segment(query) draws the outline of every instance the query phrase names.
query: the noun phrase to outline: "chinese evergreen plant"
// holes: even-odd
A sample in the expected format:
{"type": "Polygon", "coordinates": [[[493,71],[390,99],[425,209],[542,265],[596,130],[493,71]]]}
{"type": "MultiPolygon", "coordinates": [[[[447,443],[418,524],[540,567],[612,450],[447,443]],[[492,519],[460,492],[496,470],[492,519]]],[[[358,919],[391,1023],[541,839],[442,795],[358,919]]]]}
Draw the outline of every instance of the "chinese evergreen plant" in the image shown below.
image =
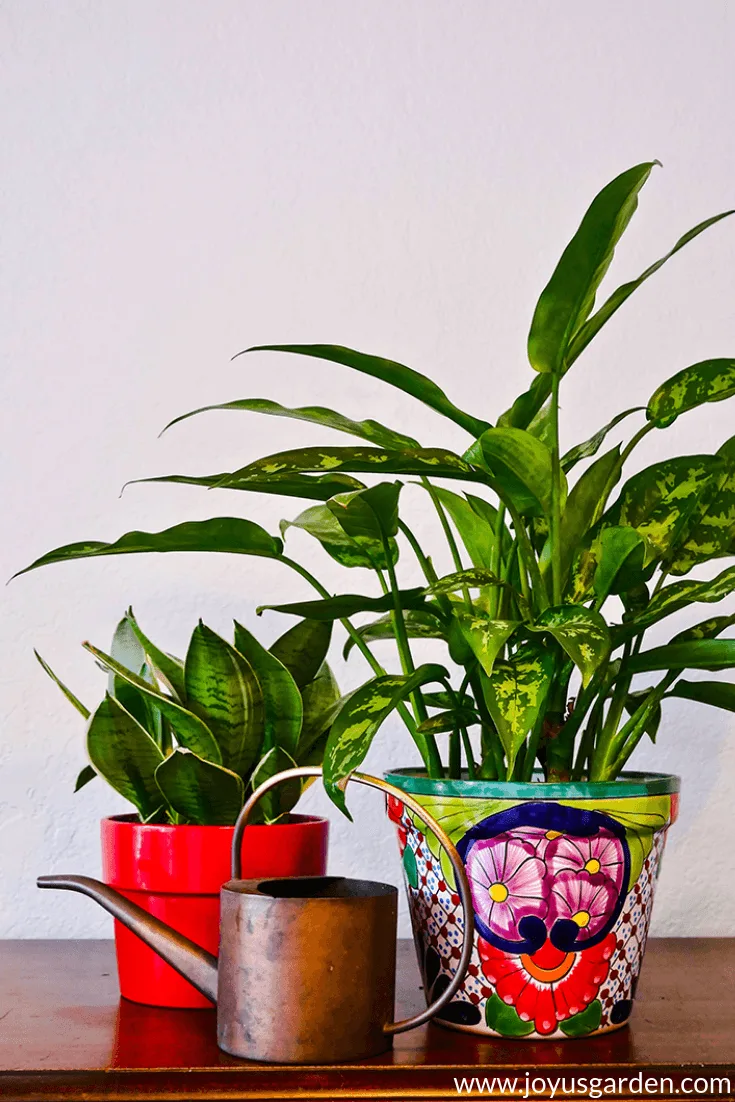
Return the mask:
{"type": "MultiPolygon", "coordinates": [[[[144,635],[130,609],[117,627],[109,655],[86,642],[84,646],[108,672],[107,694],[92,715],[37,653],[39,662],[87,722],[87,751],[91,763],[78,774],[77,791],[98,774],[137,808],[142,823],[233,825],[247,796],[264,780],[297,764],[320,764],[339,693],[332,671],[325,659],[331,636],[331,623],[301,620],[266,650],[248,630],[235,622],[234,646],[200,622],[193,632],[184,662],[161,650],[144,635]]],[[[268,793],[255,811],[267,822],[276,821],[292,809],[302,792],[299,780],[268,793]]]]}
{"type": "Polygon", "coordinates": [[[303,528],[345,567],[369,569],[377,576],[381,595],[330,594],[305,568],[283,554],[283,543],[247,521],[228,518],[181,525],[158,534],[130,533],[113,544],[83,543],[57,549],[32,565],[82,557],[141,551],[208,550],[270,555],[298,572],[318,591],[319,600],[267,607],[326,623],[339,619],[348,631],[347,647],[358,647],[372,667],[374,677],[342,702],[327,739],[324,767],[327,790],[344,807],[340,783],[360,763],[383,720],[397,708],[432,778],[477,778],[611,781],[618,777],[643,736],[655,738],[663,700],[677,696],[735,711],[735,684],[719,680],[687,680],[686,670],[724,671],[735,667],[735,639],[722,637],[735,616],[718,615],[676,635],[664,646],[644,647],[647,629],[685,607],[718,602],[735,588],[735,565],[708,582],[686,577],[697,567],[735,551],[735,437],[702,454],[674,456],[623,478],[637,444],[651,432],[668,429],[686,411],[735,394],[735,360],[718,357],[683,368],[659,386],[644,405],[626,409],[582,443],[561,452],[558,397],[566,373],[619,307],[675,253],[731,211],[709,218],[680,238],[668,253],[597,306],[597,292],[655,162],[636,166],[617,177],[596,196],[541,294],[532,320],[527,351],[535,376],[530,385],[494,423],[458,408],[432,380],[396,362],[330,345],[263,346],[246,351],[281,351],[331,361],[381,380],[418,399],[468,432],[468,447],[461,456],[440,446],[429,447],[371,420],[357,422],[323,407],[289,409],[269,400],[249,398],[205,409],[241,410],[300,419],[362,438],[358,447],[314,447],[276,453],[228,474],[151,479],[312,499],[317,502],[281,528],[303,528]],[[455,570],[442,578],[398,509],[405,482],[418,480],[435,508],[455,570]],[[427,637],[444,640],[458,674],[436,664],[415,666],[410,641],[427,637]],[[425,577],[422,587],[405,588],[397,577],[398,552],[413,555],[425,577]],[[372,652],[374,640],[394,639],[403,672],[388,674],[372,652]],[[640,422],[624,441],[599,454],[609,433],[630,418],[640,422]],[[364,474],[391,479],[368,487],[353,476],[364,474]],[[357,627],[350,618],[369,611],[377,617],[357,627]],[[436,736],[446,736],[448,751],[443,761],[436,736]],[[445,488],[448,481],[471,487],[463,492],[445,488]],[[655,682],[640,686],[638,676],[652,674],[655,682]]]}

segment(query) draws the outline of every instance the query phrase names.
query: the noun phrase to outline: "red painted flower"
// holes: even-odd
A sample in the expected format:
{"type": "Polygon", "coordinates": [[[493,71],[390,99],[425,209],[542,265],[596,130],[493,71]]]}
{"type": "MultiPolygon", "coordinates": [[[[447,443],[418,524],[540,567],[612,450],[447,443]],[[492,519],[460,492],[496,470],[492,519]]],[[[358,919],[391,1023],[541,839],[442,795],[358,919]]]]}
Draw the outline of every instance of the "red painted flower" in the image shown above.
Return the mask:
{"type": "Polygon", "coordinates": [[[401,824],[404,810],[404,803],[389,793],[386,798],[388,816],[391,821],[399,825],[401,824]]]}
{"type": "Polygon", "coordinates": [[[514,1007],[523,1022],[533,1021],[537,1033],[547,1035],[556,1031],[559,1022],[564,1021],[585,1009],[595,998],[609,971],[609,963],[616,946],[616,937],[610,933],[601,943],[579,952],[565,952],[556,948],[548,941],[532,955],[512,955],[496,948],[482,938],[478,938],[477,944],[484,974],[493,985],[502,1001],[514,1007]]]}

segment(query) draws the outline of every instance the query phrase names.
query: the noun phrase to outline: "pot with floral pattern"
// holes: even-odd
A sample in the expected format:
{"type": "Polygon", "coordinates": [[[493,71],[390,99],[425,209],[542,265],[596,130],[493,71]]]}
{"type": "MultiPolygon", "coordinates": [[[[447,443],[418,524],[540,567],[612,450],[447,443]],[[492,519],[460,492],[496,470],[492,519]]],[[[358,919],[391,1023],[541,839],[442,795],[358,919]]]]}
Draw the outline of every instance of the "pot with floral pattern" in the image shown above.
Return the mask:
{"type": "MultiPolygon", "coordinates": [[[[415,769],[386,773],[386,780],[417,799],[450,836],[465,863],[474,902],[475,949],[463,986],[436,1019],[452,1029],[530,1040],[588,1036],[621,1028],[630,1016],[650,922],[655,884],[667,831],[677,814],[679,779],[669,775],[628,773],[613,783],[568,782],[552,784],[430,779],[415,769]]],[[[415,941],[428,999],[435,998],[451,982],[463,942],[462,914],[451,871],[436,840],[404,804],[389,797],[388,814],[397,827],[415,941]]]]}

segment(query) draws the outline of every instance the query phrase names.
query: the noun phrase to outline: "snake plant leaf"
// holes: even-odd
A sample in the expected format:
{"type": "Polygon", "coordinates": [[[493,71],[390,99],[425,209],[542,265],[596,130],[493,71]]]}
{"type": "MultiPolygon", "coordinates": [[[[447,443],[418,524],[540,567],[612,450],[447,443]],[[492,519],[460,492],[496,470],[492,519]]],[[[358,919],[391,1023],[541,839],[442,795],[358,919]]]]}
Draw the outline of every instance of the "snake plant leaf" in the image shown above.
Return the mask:
{"type": "MultiPolygon", "coordinates": [[[[596,523],[604,509],[607,498],[619,479],[621,470],[620,449],[617,445],[593,463],[581,476],[570,492],[562,513],[559,537],[562,581],[566,581],[574,558],[588,530],[596,523]]],[[[540,566],[543,574],[551,568],[550,541],[546,540],[540,558],[540,566]]]]}
{"type": "Polygon", "coordinates": [[[561,465],[566,474],[581,460],[592,457],[596,454],[610,431],[614,428],[623,420],[634,413],[644,411],[646,407],[637,406],[626,410],[618,414],[586,441],[572,448],[561,457],[561,465]]]}
{"type": "Polygon", "coordinates": [[[700,223],[683,235],[669,252],[650,266],[637,278],[618,287],[596,312],[581,326],[572,339],[567,356],[567,363],[572,364],[608,320],[630,296],[637,289],[652,275],[656,273],[669,259],[706,229],[734,213],[730,210],[709,218],[700,223]]]}
{"type": "Polygon", "coordinates": [[[495,542],[495,532],[487,517],[482,515],[472,502],[457,494],[439,487],[432,487],[432,493],[448,513],[474,566],[480,568],[490,569],[492,562],[492,553],[495,542]]]}
{"type": "MultiPolygon", "coordinates": [[[[429,638],[446,639],[447,629],[435,612],[427,610],[404,610],[403,617],[408,638],[429,638]]],[[[387,614],[357,628],[357,632],[365,642],[371,642],[395,638],[395,622],[392,612],[387,614]]],[[[343,657],[345,661],[356,644],[352,637],[348,637],[343,647],[343,657]]]]}
{"type": "Polygon", "coordinates": [[[151,698],[163,717],[169,722],[179,744],[201,757],[218,764],[222,762],[221,752],[215,738],[205,723],[197,716],[133,673],[112,658],[86,641],[84,646],[105,668],[133,686],[143,695],[151,698]]]}
{"type": "Polygon", "coordinates": [[[715,579],[708,581],[683,580],[664,587],[652,597],[644,612],[629,624],[622,625],[622,638],[636,634],[665,617],[690,606],[695,603],[716,603],[728,596],[735,590],[735,565],[721,572],[715,579]]]}
{"type": "Polygon", "coordinates": [[[684,531],[683,535],[668,557],[668,568],[671,575],[687,574],[694,566],[706,561],[731,555],[735,549],[735,462],[726,459],[721,450],[718,456],[727,463],[727,470],[717,481],[713,480],[710,489],[703,494],[697,510],[684,531]]]}
{"type": "Polygon", "coordinates": [[[528,339],[528,353],[531,366],[540,373],[562,374],[566,354],[573,337],[587,319],[593,307],[598,288],[612,260],[616,246],[637,208],[639,192],[647,180],[656,161],[635,166],[618,176],[601,190],[592,202],[575,234],[565,250],[536,306],[528,339]]]}
{"type": "Polygon", "coordinates": [[[176,748],[156,769],[155,778],[161,792],[170,806],[191,824],[198,825],[225,826],[233,825],[243,805],[244,799],[244,785],[241,777],[229,769],[199,757],[186,749],[176,748]]]}
{"type": "Polygon", "coordinates": [[[91,712],[60,679],[38,652],[34,648],[34,654],[37,660],[46,673],[51,678],[74,708],[82,715],[85,720],[89,719],[91,712]]]}
{"type": "Polygon", "coordinates": [[[458,623],[463,637],[487,675],[491,675],[495,661],[506,643],[521,622],[516,620],[493,619],[479,612],[474,613],[464,612],[456,609],[452,612],[458,623]]]}
{"type": "Polygon", "coordinates": [[[686,642],[699,639],[715,638],[735,623],[735,615],[721,615],[723,616],[712,617],[698,623],[678,633],[670,640],[671,643],[686,642]]]}
{"type": "Polygon", "coordinates": [[[648,402],[646,414],[648,420],[658,428],[668,427],[683,413],[706,403],[722,401],[735,394],[735,360],[721,358],[702,361],[683,369],[659,386],[648,402]]]}
{"type": "Polygon", "coordinates": [[[311,473],[359,473],[421,475],[466,480],[483,481],[485,476],[475,470],[459,456],[443,449],[420,449],[397,451],[367,447],[335,447],[305,448],[277,453],[260,459],[222,478],[216,486],[235,489],[246,489],[253,480],[260,482],[272,476],[286,477],[311,473]]]}
{"type": "Polygon", "coordinates": [[[608,626],[599,612],[580,605],[569,604],[547,609],[541,613],[534,624],[529,624],[531,630],[548,632],[553,636],[579,669],[582,677],[582,684],[586,687],[600,664],[606,660],[610,653],[612,642],[608,626]]]}
{"type": "Polygon", "coordinates": [[[704,639],[685,642],[671,643],[644,651],[630,658],[628,668],[631,673],[689,668],[711,670],[727,669],[735,667],[735,639],[704,639]]]}
{"type": "Polygon", "coordinates": [[[179,659],[161,650],[144,634],[135,617],[131,607],[126,614],[130,626],[148,659],[164,680],[172,693],[180,703],[186,704],[186,692],[184,670],[184,663],[179,659]]]}
{"type": "Polygon", "coordinates": [[[147,818],[159,809],[163,801],[155,779],[155,770],[163,759],[162,751],[144,728],[110,695],[106,695],[90,719],[87,734],[87,750],[92,766],[117,791],[137,808],[142,818],[147,818]]]}
{"type": "Polygon", "coordinates": [[[324,754],[323,774],[325,790],[337,807],[350,819],[341,784],[363,761],[377,732],[384,721],[400,703],[406,699],[422,685],[432,682],[445,683],[449,675],[445,668],[436,664],[424,664],[408,675],[388,674],[372,679],[354,692],[339,713],[331,727],[324,754]]]}
{"type": "Polygon", "coordinates": [[[455,422],[476,437],[488,427],[487,423],[463,411],[453,404],[437,384],[427,377],[411,368],[391,360],[367,354],[341,346],[308,344],[310,345],[268,345],[251,347],[238,354],[260,351],[276,351],[308,356],[336,363],[381,380],[416,398],[437,412],[455,422]]]}
{"type": "Polygon", "coordinates": [[[288,408],[275,401],[259,398],[248,398],[215,405],[209,405],[179,416],[166,425],[163,432],[182,421],[202,413],[212,411],[246,411],[299,420],[331,429],[370,441],[380,447],[396,450],[407,448],[417,448],[421,445],[413,438],[397,432],[371,419],[357,422],[335,411],[320,406],[308,407],[288,408]]]}
{"type": "Polygon", "coordinates": [[[259,685],[262,696],[264,729],[263,738],[263,748],[266,753],[274,747],[279,747],[293,757],[297,748],[303,720],[303,707],[301,695],[294,679],[284,664],[273,654],[262,646],[255,636],[239,623],[235,622],[235,648],[251,667],[259,685]]]}
{"type": "Polygon", "coordinates": [[[207,520],[181,523],[158,533],[135,531],[127,533],[114,542],[84,541],[62,546],[44,555],[19,572],[14,577],[50,563],[93,557],[134,553],[191,551],[234,553],[276,558],[282,554],[282,542],[268,533],[256,523],[240,518],[215,518],[207,520]]]}
{"type": "Polygon", "coordinates": [[[341,698],[338,683],[329,665],[325,660],[316,676],[302,688],[303,714],[303,722],[296,755],[300,764],[304,764],[315,744],[327,732],[337,713],[335,707],[341,698]]]}
{"type": "MultiPolygon", "coordinates": [[[[254,478],[233,488],[246,491],[288,497],[325,501],[338,493],[363,488],[364,484],[348,475],[338,473],[331,475],[323,475],[293,474],[282,477],[274,476],[265,476],[260,479],[254,478]]],[[[206,488],[220,487],[231,476],[227,471],[206,476],[170,475],[131,480],[125,486],[146,483],[169,483],[200,486],[206,488]]]]}
{"type": "Polygon", "coordinates": [[[192,634],[185,661],[185,683],[187,708],[201,719],[212,733],[219,747],[222,766],[241,776],[246,775],[260,755],[263,736],[263,705],[260,688],[249,666],[235,648],[200,621],[192,634]]]}
{"type": "MultiPolygon", "coordinates": [[[[302,781],[297,778],[282,783],[264,795],[255,807],[251,821],[272,824],[276,822],[291,811],[302,794],[302,781]]],[[[261,759],[253,773],[250,783],[254,791],[267,780],[295,766],[296,762],[290,754],[280,746],[275,745],[261,759]]]]}
{"type": "MultiPolygon", "coordinates": [[[[385,612],[393,609],[393,599],[391,593],[378,597],[369,597],[364,595],[347,594],[318,600],[275,605],[262,605],[256,610],[258,614],[268,610],[319,620],[333,620],[347,618],[361,612],[385,612]]],[[[426,600],[421,587],[398,591],[402,609],[425,610],[426,600]]]]}
{"type": "Polygon", "coordinates": [[[269,651],[286,667],[298,687],[301,691],[315,679],[322,669],[331,642],[332,624],[328,622],[304,619],[292,626],[272,644],[269,651]]]}
{"type": "MultiPolygon", "coordinates": [[[[481,450],[485,465],[521,514],[527,516],[549,515],[551,511],[552,473],[551,451],[543,443],[524,430],[503,427],[487,430],[465,456],[470,459],[477,454],[476,447],[481,450]]],[[[562,472],[562,500],[566,499],[566,481],[562,472]]]]}
{"type": "Polygon", "coordinates": [[[606,512],[600,520],[601,527],[628,526],[635,528],[648,542],[651,548],[649,561],[664,556],[677,545],[696,515],[704,495],[717,487],[727,473],[727,463],[723,458],[711,455],[694,455],[677,457],[653,464],[636,474],[625,483],[616,502],[606,512]]]}
{"type": "MultiPolygon", "coordinates": [[[[149,733],[157,742],[160,729],[160,713],[151,705],[150,698],[141,694],[138,689],[111,671],[108,675],[108,691],[149,733]]],[[[156,688],[156,682],[147,664],[145,653],[126,616],[117,624],[110,646],[110,655],[117,662],[156,688]]]]}
{"type": "Polygon", "coordinates": [[[495,664],[491,675],[483,678],[482,683],[485,700],[507,756],[508,774],[512,772],[517,754],[525,739],[534,726],[546,701],[554,670],[554,655],[546,648],[529,645],[520,649],[509,659],[495,664]]]}
{"type": "MultiPolygon", "coordinates": [[[[361,546],[346,532],[326,503],[310,507],[303,511],[292,521],[281,521],[280,526],[281,535],[285,538],[288,529],[294,527],[305,531],[320,542],[324,550],[341,565],[348,568],[387,569],[388,561],[382,539],[364,540],[361,546]]],[[[393,539],[389,539],[389,546],[393,563],[398,560],[398,543],[393,539]]]]}
{"type": "Polygon", "coordinates": [[[78,792],[98,775],[95,769],[91,765],[87,765],[82,768],[77,777],[74,788],[74,793],[78,792]]]}
{"type": "Polygon", "coordinates": [[[691,700],[735,713],[735,684],[729,682],[707,681],[689,681],[682,679],[676,682],[665,696],[691,700]]]}

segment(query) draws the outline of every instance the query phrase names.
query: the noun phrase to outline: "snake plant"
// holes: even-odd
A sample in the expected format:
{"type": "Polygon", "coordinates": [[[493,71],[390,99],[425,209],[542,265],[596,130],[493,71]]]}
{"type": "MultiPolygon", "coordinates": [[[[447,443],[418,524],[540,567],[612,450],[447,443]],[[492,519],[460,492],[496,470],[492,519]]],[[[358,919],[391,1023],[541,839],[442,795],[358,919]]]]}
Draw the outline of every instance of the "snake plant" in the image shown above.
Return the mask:
{"type": "MultiPolygon", "coordinates": [[[[107,693],[92,714],[37,653],[38,661],[88,723],[86,740],[90,763],[78,775],[76,791],[99,774],[135,807],[143,823],[230,825],[235,821],[247,795],[270,776],[297,764],[320,764],[340,690],[325,659],[331,636],[331,623],[301,620],[266,650],[244,626],[235,623],[234,646],[200,622],[193,631],[184,662],[162,650],[145,636],[130,609],[117,627],[109,655],[86,642],[84,646],[108,673],[107,693]]],[[[255,812],[270,823],[291,811],[302,791],[298,780],[267,794],[255,812]]]]}
{"type": "Polygon", "coordinates": [[[294,526],[311,534],[343,567],[371,572],[379,585],[334,596],[304,567],[284,554],[283,542],[251,522],[229,518],[186,524],[159,534],[130,533],[116,542],[62,546],[28,567],[72,558],[143,551],[204,550],[269,555],[302,575],[319,599],[268,607],[323,623],[340,620],[348,632],[345,654],[357,647],[371,666],[373,677],[342,704],[329,733],[323,761],[327,790],[344,807],[340,782],[361,763],[382,721],[397,709],[432,777],[612,781],[620,775],[643,736],[655,737],[664,701],[679,697],[735,711],[735,687],[730,680],[687,680],[686,670],[729,671],[735,667],[735,640],[722,635],[735,620],[729,613],[705,619],[658,646],[645,646],[647,631],[684,607],[719,602],[735,589],[735,565],[728,565],[711,581],[691,572],[735,552],[735,437],[697,454],[671,457],[629,474],[637,445],[649,434],[668,430],[688,410],[735,395],[735,359],[723,357],[680,366],[654,390],[643,384],[636,403],[565,451],[561,447],[560,392],[568,371],[626,300],[682,248],[733,211],[711,217],[680,237],[669,252],[597,304],[599,289],[656,161],[625,170],[596,195],[538,299],[528,335],[529,383],[507,411],[481,416],[461,409],[428,377],[400,363],[335,345],[269,345],[245,350],[250,355],[272,351],[321,359],[370,376],[421,401],[467,433],[467,445],[461,455],[432,440],[429,446],[373,420],[356,421],[322,406],[287,408],[265,398],[247,398],[208,408],[299,419],[360,438],[357,446],[291,449],[248,462],[236,471],[205,476],[173,475],[147,479],[311,499],[312,505],[282,525],[282,538],[294,526]],[[434,510],[454,569],[441,577],[400,510],[408,483],[418,484],[434,510]],[[411,641],[426,638],[443,640],[450,663],[415,665],[411,641]],[[421,586],[407,587],[399,580],[399,557],[409,554],[425,577],[421,586]],[[395,643],[402,672],[387,672],[374,649],[383,638],[395,643]],[[364,612],[374,617],[356,626],[353,617],[364,612]],[[357,475],[384,480],[367,486],[357,475]]]}

